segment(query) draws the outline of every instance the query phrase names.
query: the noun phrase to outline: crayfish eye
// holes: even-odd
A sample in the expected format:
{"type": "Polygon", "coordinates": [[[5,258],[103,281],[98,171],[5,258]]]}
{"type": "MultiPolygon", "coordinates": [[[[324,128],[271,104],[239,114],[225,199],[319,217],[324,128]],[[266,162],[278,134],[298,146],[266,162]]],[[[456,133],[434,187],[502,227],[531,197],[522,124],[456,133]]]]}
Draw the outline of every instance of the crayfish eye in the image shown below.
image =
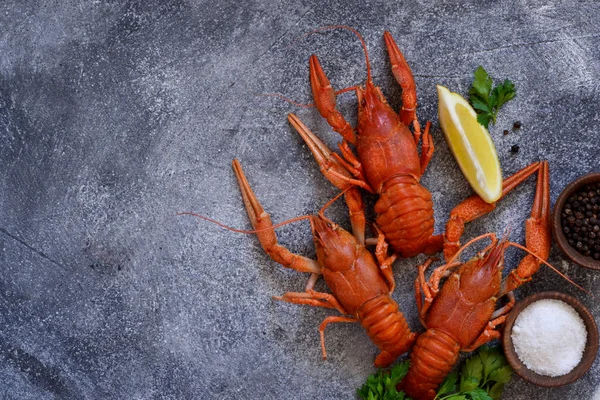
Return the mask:
{"type": "Polygon", "coordinates": [[[360,104],[362,108],[366,107],[366,100],[362,100],[360,104]]]}

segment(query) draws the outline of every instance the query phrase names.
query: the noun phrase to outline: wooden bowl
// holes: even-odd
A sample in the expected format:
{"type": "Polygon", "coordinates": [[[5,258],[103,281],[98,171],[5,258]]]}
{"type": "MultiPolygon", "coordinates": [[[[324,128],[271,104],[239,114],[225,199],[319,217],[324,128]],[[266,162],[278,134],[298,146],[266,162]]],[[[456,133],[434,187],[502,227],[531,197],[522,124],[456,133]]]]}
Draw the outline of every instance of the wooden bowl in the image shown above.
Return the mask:
{"type": "Polygon", "coordinates": [[[517,303],[506,319],[503,331],[502,341],[504,352],[508,362],[515,372],[518,375],[525,380],[540,386],[549,387],[556,387],[566,385],[575,381],[585,374],[591,366],[595,359],[598,351],[598,331],[596,323],[593,316],[590,312],[580,301],[573,297],[560,292],[552,291],[547,291],[534,294],[517,303]],[[532,303],[544,299],[552,299],[561,300],[574,308],[578,313],[582,319],[587,329],[587,341],[581,361],[575,368],[565,375],[553,377],[538,374],[525,366],[518,357],[514,348],[511,335],[513,326],[516,319],[520,312],[532,303]]]}
{"type": "Polygon", "coordinates": [[[600,182],[600,173],[590,173],[579,178],[567,185],[558,198],[555,204],[552,217],[552,228],[554,237],[559,247],[563,252],[569,258],[574,262],[584,267],[597,270],[600,270],[600,261],[584,255],[580,253],[573,247],[569,244],[562,230],[561,223],[561,214],[566,201],[571,195],[579,190],[584,186],[593,183],[600,182]]]}

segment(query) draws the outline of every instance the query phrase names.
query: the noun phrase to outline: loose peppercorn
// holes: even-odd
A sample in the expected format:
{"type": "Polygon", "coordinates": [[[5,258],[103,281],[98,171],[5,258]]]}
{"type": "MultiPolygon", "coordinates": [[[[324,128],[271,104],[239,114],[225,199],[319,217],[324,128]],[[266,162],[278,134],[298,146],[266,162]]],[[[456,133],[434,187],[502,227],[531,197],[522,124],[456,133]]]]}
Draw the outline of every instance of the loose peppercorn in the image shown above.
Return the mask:
{"type": "Polygon", "coordinates": [[[569,244],[573,247],[581,254],[592,258],[596,260],[600,260],[600,223],[599,214],[597,211],[600,195],[600,183],[593,183],[585,186],[567,199],[561,213],[561,220],[562,230],[569,244]]]}
{"type": "Polygon", "coordinates": [[[504,135],[508,135],[509,134],[509,130],[504,130],[503,133],[504,135]]]}
{"type": "Polygon", "coordinates": [[[515,123],[514,121],[513,127],[516,129],[520,129],[522,125],[521,121],[516,121],[515,123]]]}
{"type": "Polygon", "coordinates": [[[520,147],[516,144],[511,147],[511,151],[514,155],[515,154],[519,151],[520,147]]]}

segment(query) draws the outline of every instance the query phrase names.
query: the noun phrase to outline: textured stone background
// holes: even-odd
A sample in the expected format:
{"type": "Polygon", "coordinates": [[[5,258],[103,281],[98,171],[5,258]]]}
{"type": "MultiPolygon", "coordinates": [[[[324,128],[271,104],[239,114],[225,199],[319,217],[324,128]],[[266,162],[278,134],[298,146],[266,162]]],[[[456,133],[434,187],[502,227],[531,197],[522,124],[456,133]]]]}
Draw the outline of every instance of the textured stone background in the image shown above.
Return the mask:
{"type": "MultiPolygon", "coordinates": [[[[190,1],[170,2],[155,0],[124,3],[119,1],[41,2],[3,1],[0,8],[0,397],[13,399],[286,398],[350,398],[371,371],[376,350],[357,324],[334,324],[326,330],[329,360],[321,361],[317,326],[331,311],[272,301],[271,296],[304,289],[306,275],[281,268],[263,253],[255,237],[233,233],[190,217],[176,217],[177,211],[195,211],[236,227],[249,227],[230,163],[235,156],[241,160],[255,191],[276,222],[317,210],[337,192],[320,174],[310,154],[284,117],[292,111],[332,146],[339,140],[314,109],[300,109],[276,98],[256,96],[261,93],[280,93],[301,102],[309,102],[308,56],[318,54],[335,87],[341,88],[365,81],[365,62],[357,39],[347,31],[330,31],[300,39],[303,34],[323,25],[343,23],[361,30],[369,47],[374,77],[395,107],[401,94],[392,77],[382,38],[383,30],[390,29],[413,69],[418,87],[420,121],[432,120],[436,152],[422,182],[433,193],[437,232],[441,231],[451,208],[471,193],[438,129],[436,83],[466,95],[475,69],[480,63],[497,79],[513,79],[519,95],[501,111],[497,125],[491,128],[505,176],[538,159],[550,159],[553,202],[567,182],[585,173],[599,170],[599,94],[600,50],[598,46],[600,6],[592,1],[437,2],[368,1],[354,7],[343,1],[321,2],[190,1]],[[504,136],[515,120],[523,121],[523,129],[504,136]],[[513,143],[522,148],[515,156],[509,152],[513,143]]],[[[467,237],[511,227],[514,240],[523,240],[523,225],[531,205],[535,179],[531,179],[502,202],[495,212],[468,226],[467,237]]],[[[587,399],[600,382],[600,367],[598,359],[586,376],[572,385],[556,389],[538,388],[515,377],[505,390],[505,399],[587,399]]],[[[418,258],[399,261],[394,267],[398,286],[395,294],[413,329],[419,329],[412,287],[418,258]]],[[[577,296],[600,318],[600,305],[543,267],[530,285],[517,290],[517,299],[541,290],[560,290],[577,296]]],[[[297,253],[315,256],[307,222],[299,222],[277,230],[281,242],[297,253]]],[[[555,247],[549,260],[587,289],[598,294],[599,274],[572,266],[555,247]]],[[[346,93],[339,98],[340,108],[354,122],[356,97],[346,93]]],[[[342,202],[328,212],[333,219],[349,226],[342,202]]],[[[514,266],[521,254],[511,249],[507,264],[514,266]]]]}

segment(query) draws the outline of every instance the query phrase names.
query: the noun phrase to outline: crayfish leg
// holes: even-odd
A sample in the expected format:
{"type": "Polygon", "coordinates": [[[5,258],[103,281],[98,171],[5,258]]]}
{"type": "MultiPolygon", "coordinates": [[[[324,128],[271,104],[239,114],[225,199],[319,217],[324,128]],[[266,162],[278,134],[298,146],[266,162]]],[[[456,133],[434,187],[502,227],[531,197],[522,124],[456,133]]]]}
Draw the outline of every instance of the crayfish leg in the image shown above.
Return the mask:
{"type": "Polygon", "coordinates": [[[335,90],[333,89],[329,80],[322,68],[316,55],[312,55],[309,62],[310,78],[311,87],[316,107],[323,118],[325,118],[334,131],[338,132],[345,139],[352,144],[356,144],[357,139],[353,128],[336,108],[336,97],[335,90]]]}
{"type": "Polygon", "coordinates": [[[419,124],[417,120],[416,111],[417,103],[416,86],[412,72],[402,53],[391,35],[388,31],[384,31],[384,39],[392,67],[392,73],[398,83],[402,89],[402,107],[400,113],[401,120],[407,127],[413,122],[415,133],[415,139],[417,143],[421,134],[419,124]]]}
{"type": "MultiPolygon", "coordinates": [[[[446,224],[444,246],[444,255],[446,260],[450,260],[460,247],[460,238],[464,232],[465,224],[474,220],[492,211],[496,208],[496,203],[487,203],[477,195],[473,195],[459,204],[451,211],[449,220],[446,224]]],[[[530,176],[540,169],[541,162],[536,162],[520,170],[513,175],[503,181],[503,185],[501,199],[530,176]]]]}
{"type": "Polygon", "coordinates": [[[436,235],[431,235],[428,239],[424,248],[423,253],[428,255],[433,254],[440,252],[443,248],[444,244],[444,236],[443,234],[440,234],[436,235]]]}
{"type": "Polygon", "coordinates": [[[240,162],[234,158],[232,165],[238,181],[248,216],[254,229],[258,231],[256,234],[263,249],[272,259],[285,267],[294,269],[301,272],[321,273],[321,267],[317,261],[291,252],[286,248],[278,244],[276,235],[273,229],[267,229],[273,226],[269,214],[266,213],[252,190],[242,169],[240,162]]]}
{"type": "Polygon", "coordinates": [[[420,166],[421,174],[423,174],[433,155],[434,151],[434,145],[433,140],[431,136],[430,131],[431,122],[427,121],[423,135],[421,151],[420,160],[420,166]]]}
{"type": "Polygon", "coordinates": [[[353,233],[359,243],[364,244],[365,239],[364,234],[366,221],[363,198],[358,187],[361,187],[369,191],[372,191],[363,179],[354,176],[353,166],[345,162],[313,133],[306,126],[295,114],[289,114],[288,119],[290,123],[296,130],[308,146],[320,168],[321,173],[335,186],[341,190],[345,191],[345,200],[349,210],[350,219],[353,233]]]}
{"type": "MultiPolygon", "coordinates": [[[[550,199],[549,170],[548,161],[543,161],[539,170],[535,198],[530,217],[526,222],[526,248],[544,260],[548,258],[550,251],[551,244],[550,221],[550,199]]],[[[537,272],[541,264],[540,260],[528,253],[521,261],[515,270],[511,271],[502,285],[501,295],[511,291],[532,279],[531,277],[537,272]]]]}
{"type": "Polygon", "coordinates": [[[489,322],[485,329],[479,337],[469,346],[460,350],[466,352],[471,352],[475,350],[481,346],[493,340],[501,338],[501,333],[497,329],[498,325],[503,324],[507,316],[504,315],[489,322]]]}
{"type": "Polygon", "coordinates": [[[418,275],[414,282],[415,290],[415,298],[420,320],[424,327],[425,325],[425,316],[433,300],[437,294],[437,292],[433,292],[431,287],[425,277],[425,270],[437,259],[429,258],[422,264],[418,266],[418,275]]]}
{"type": "Polygon", "coordinates": [[[395,280],[391,269],[392,265],[398,257],[398,254],[394,254],[388,257],[388,249],[389,245],[385,240],[385,236],[379,229],[376,224],[372,224],[378,236],[376,248],[375,253],[378,264],[381,271],[388,285],[389,292],[392,293],[395,288],[395,280]]]}
{"type": "Polygon", "coordinates": [[[358,321],[357,319],[352,317],[336,316],[329,316],[322,322],[319,328],[321,343],[322,353],[323,359],[327,359],[327,354],[325,346],[324,331],[326,327],[329,323],[349,322],[353,323],[358,321]]]}
{"type": "Polygon", "coordinates": [[[339,302],[332,294],[320,292],[310,289],[305,292],[288,292],[281,296],[274,296],[273,299],[287,302],[297,304],[309,305],[328,308],[335,308],[342,314],[348,314],[347,312],[339,302]]]}

